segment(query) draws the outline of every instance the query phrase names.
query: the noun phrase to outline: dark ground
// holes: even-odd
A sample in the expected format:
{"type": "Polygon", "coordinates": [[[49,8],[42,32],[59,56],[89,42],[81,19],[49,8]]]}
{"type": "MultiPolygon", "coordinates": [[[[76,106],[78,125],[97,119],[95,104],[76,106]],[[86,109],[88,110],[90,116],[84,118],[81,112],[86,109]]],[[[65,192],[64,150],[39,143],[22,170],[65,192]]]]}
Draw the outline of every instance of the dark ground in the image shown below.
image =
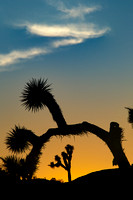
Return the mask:
{"type": "Polygon", "coordinates": [[[90,186],[100,186],[102,185],[104,187],[111,184],[114,186],[122,186],[127,185],[131,186],[132,185],[133,177],[133,170],[132,168],[128,170],[112,169],[103,170],[95,172],[90,173],[86,175],[80,177],[74,180],[70,183],[62,183],[59,181],[52,179],[54,180],[40,179],[35,179],[23,181],[17,181],[11,177],[4,174],[4,173],[0,175],[0,184],[4,184],[9,185],[7,184],[29,185],[27,184],[34,185],[47,185],[51,184],[61,185],[75,185],[84,184],[90,186]]]}

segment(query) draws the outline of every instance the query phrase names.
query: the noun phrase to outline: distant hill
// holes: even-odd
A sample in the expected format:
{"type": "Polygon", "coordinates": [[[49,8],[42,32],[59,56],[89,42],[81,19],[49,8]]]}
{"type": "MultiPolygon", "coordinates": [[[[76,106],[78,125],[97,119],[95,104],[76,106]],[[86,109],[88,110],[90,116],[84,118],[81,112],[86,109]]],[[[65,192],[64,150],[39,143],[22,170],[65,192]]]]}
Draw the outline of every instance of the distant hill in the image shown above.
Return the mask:
{"type": "Polygon", "coordinates": [[[107,186],[111,184],[115,186],[119,185],[119,186],[123,185],[123,186],[128,184],[131,185],[133,180],[133,170],[132,168],[128,170],[127,170],[113,169],[109,169],[93,172],[86,175],[80,177],[72,181],[72,184],[84,184],[93,185],[97,185],[101,186],[101,183],[103,186],[107,186]]]}

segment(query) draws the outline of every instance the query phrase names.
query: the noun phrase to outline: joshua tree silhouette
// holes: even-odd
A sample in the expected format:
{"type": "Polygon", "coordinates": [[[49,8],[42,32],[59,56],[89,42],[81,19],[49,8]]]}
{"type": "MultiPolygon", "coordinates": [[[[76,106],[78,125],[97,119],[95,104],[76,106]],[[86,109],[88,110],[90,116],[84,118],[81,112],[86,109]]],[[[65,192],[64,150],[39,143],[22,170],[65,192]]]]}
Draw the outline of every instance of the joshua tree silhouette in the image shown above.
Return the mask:
{"type": "Polygon", "coordinates": [[[49,166],[52,168],[56,167],[60,167],[60,166],[65,169],[68,173],[68,181],[71,182],[71,164],[72,156],[74,148],[74,147],[68,144],[67,146],[66,144],[65,150],[66,148],[66,152],[62,152],[61,154],[63,159],[64,165],[61,160],[61,159],[62,158],[57,155],[56,154],[55,159],[56,163],[52,162],[51,162],[49,166]]]}
{"type": "Polygon", "coordinates": [[[90,133],[94,134],[105,142],[114,156],[114,164],[118,164],[119,168],[124,169],[130,167],[130,164],[123,150],[122,146],[123,132],[118,123],[114,122],[110,122],[110,128],[109,132],[91,123],[85,122],[78,124],[73,124],[69,125],[67,124],[59,106],[55,100],[53,95],[51,93],[51,89],[46,80],[41,79],[37,80],[33,79],[26,84],[21,96],[22,105],[24,105],[26,109],[34,111],[34,112],[47,106],[53,118],[57,124],[58,128],[49,129],[46,133],[42,134],[40,137],[34,134],[31,130],[27,130],[27,129],[23,127],[21,128],[17,126],[9,133],[6,142],[8,148],[14,152],[20,152],[24,151],[32,144],[32,151],[27,155],[26,160],[27,166],[31,166],[29,167],[33,170],[30,170],[30,176],[32,176],[37,165],[41,154],[41,150],[45,143],[48,142],[51,137],[54,136],[80,135],[90,133]]]}

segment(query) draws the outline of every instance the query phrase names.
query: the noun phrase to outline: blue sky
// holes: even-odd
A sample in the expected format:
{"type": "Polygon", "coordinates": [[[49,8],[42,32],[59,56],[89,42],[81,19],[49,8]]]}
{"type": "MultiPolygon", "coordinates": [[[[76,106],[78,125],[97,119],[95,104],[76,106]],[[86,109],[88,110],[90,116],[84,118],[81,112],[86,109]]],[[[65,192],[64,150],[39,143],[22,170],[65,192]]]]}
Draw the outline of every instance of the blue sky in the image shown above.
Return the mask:
{"type": "MultiPolygon", "coordinates": [[[[1,40],[0,55],[0,71],[6,71],[18,68],[19,70],[18,63],[22,63],[25,67],[29,61],[30,62],[38,61],[38,64],[42,64],[43,60],[45,62],[46,57],[52,58],[61,54],[60,60],[65,59],[73,60],[73,56],[80,54],[80,58],[84,64],[86,71],[86,65],[89,70],[94,67],[102,67],[100,62],[107,66],[102,66],[105,68],[115,68],[116,72],[121,66],[123,69],[123,61],[121,65],[121,56],[124,56],[124,61],[126,62],[131,60],[132,36],[133,29],[131,25],[132,23],[132,1],[128,0],[127,2],[118,0],[116,1],[83,1],[79,0],[77,1],[45,0],[31,1],[31,0],[20,2],[22,1],[12,1],[6,0],[1,2],[0,15],[1,21],[0,36],[1,40]],[[97,57],[97,63],[95,58],[95,57],[97,57]],[[119,65],[115,66],[117,62],[119,65]],[[87,65],[93,66],[91,68],[87,65]]],[[[42,66],[44,70],[46,66],[42,66]]]]}
{"type": "MultiPolygon", "coordinates": [[[[2,113],[0,118],[1,136],[3,145],[6,134],[10,128],[19,123],[30,129],[41,132],[48,128],[50,123],[54,126],[51,118],[47,118],[48,113],[39,114],[45,117],[41,120],[32,115],[28,114],[20,104],[19,97],[25,83],[32,78],[49,78],[49,83],[53,82],[53,92],[62,108],[69,123],[78,123],[86,120],[107,129],[111,121],[117,121],[123,127],[127,128],[127,134],[131,131],[127,126],[127,112],[123,107],[128,106],[133,107],[133,95],[132,91],[133,79],[133,57],[132,53],[133,43],[133,11],[132,13],[133,4],[133,0],[38,0],[0,0],[0,91],[1,95],[0,104],[0,109],[2,113]],[[46,123],[44,128],[44,118],[46,123]]],[[[132,155],[133,151],[130,147],[128,151],[129,155],[132,155]]],[[[129,141],[132,141],[131,135],[129,133],[129,141]]]]}
{"type": "Polygon", "coordinates": [[[107,79],[109,83],[110,88],[113,81],[114,84],[122,84],[124,79],[127,85],[127,79],[131,79],[132,69],[132,48],[133,44],[132,35],[133,31],[132,22],[133,17],[132,8],[133,4],[131,0],[126,1],[116,0],[109,1],[109,0],[94,1],[78,0],[67,1],[59,0],[56,1],[52,0],[26,0],[22,1],[14,0],[12,1],[6,0],[1,2],[0,15],[1,20],[0,33],[0,73],[3,79],[5,74],[9,73],[15,76],[23,73],[28,74],[28,79],[30,76],[42,76],[42,74],[48,76],[52,75],[51,79],[60,77],[60,81],[67,79],[71,82],[81,79],[81,83],[86,84],[86,79],[97,82],[101,81],[102,85],[107,79]]]}
{"type": "Polygon", "coordinates": [[[12,68],[7,66],[17,63],[21,60],[33,59],[40,55],[44,56],[52,53],[57,49],[61,47],[67,46],[76,45],[83,43],[88,39],[99,38],[105,35],[110,31],[110,27],[103,24],[102,26],[90,19],[88,19],[88,15],[90,15],[93,13],[102,11],[102,6],[97,4],[87,4],[79,2],[75,2],[71,3],[60,1],[41,1],[24,1],[20,3],[15,1],[11,2],[5,1],[3,4],[3,8],[1,14],[3,19],[1,37],[2,39],[1,52],[0,56],[1,60],[0,64],[1,68],[1,71],[12,68]],[[3,40],[2,35],[4,38],[3,40]]]}

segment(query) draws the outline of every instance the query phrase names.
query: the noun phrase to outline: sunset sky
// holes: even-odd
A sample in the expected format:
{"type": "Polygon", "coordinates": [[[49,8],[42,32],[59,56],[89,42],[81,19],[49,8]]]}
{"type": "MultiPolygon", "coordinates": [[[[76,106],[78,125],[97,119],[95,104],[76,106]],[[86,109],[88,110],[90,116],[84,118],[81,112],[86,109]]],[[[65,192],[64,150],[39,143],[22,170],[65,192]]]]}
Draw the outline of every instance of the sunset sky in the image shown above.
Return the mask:
{"type": "MultiPolygon", "coordinates": [[[[28,112],[21,106],[20,97],[25,84],[29,80],[33,78],[48,78],[48,83],[52,83],[52,92],[61,108],[67,123],[72,124],[87,121],[109,131],[110,121],[117,121],[124,130],[125,140],[122,145],[131,164],[133,161],[133,130],[131,126],[127,121],[128,114],[125,107],[133,107],[133,13],[133,0],[127,0],[51,0],[0,0],[0,102],[0,156],[5,156],[10,154],[4,143],[8,132],[16,125],[24,126],[39,135],[43,134],[50,128],[56,127],[56,123],[52,119],[51,115],[47,108],[37,113],[28,112]]],[[[66,145],[70,144],[74,146],[74,150],[72,164],[72,179],[76,178],[94,171],[103,169],[112,168],[112,161],[113,157],[106,145],[98,138],[90,133],[84,136],[58,138],[53,138],[46,145],[43,151],[37,177],[50,179],[53,177],[67,181],[67,173],[62,169],[51,169],[48,165],[54,158],[56,154],[60,155],[66,145]]]]}

